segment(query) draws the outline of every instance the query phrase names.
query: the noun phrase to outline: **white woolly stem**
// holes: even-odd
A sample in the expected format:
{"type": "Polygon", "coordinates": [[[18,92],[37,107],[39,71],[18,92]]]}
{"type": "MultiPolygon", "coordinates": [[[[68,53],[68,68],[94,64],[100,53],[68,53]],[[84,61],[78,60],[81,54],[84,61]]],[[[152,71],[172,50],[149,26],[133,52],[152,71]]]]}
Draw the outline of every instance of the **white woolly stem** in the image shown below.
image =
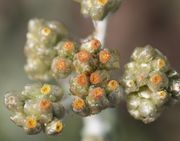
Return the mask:
{"type": "Polygon", "coordinates": [[[106,32],[108,20],[108,18],[107,18],[102,21],[100,21],[96,22],[98,21],[93,21],[94,27],[95,27],[95,31],[94,35],[97,39],[101,41],[102,46],[104,46],[106,36],[106,32]]]}
{"type": "MultiPolygon", "coordinates": [[[[95,115],[88,117],[87,117],[83,119],[84,127],[82,133],[83,141],[84,141],[85,137],[89,136],[93,136],[102,138],[106,136],[107,134],[108,133],[109,133],[111,125],[106,121],[104,119],[101,114],[97,114],[99,115],[95,115]]],[[[104,47],[105,39],[106,35],[107,19],[107,17],[105,20],[98,22],[93,21],[94,27],[95,27],[95,31],[94,35],[97,39],[101,41],[102,47],[104,47]]]]}

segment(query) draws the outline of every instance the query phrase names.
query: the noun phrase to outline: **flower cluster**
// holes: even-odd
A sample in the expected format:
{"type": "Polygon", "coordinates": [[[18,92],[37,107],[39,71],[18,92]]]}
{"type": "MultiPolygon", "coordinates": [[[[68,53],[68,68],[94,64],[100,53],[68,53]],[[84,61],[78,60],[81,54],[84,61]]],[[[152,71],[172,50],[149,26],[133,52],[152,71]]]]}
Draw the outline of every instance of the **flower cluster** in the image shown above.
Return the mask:
{"type": "Polygon", "coordinates": [[[40,19],[33,19],[29,21],[28,28],[27,39],[25,47],[25,53],[27,57],[27,63],[25,66],[25,70],[31,79],[40,80],[46,81],[52,78],[51,65],[53,58],[57,56],[57,52],[55,49],[55,45],[56,47],[57,43],[67,38],[68,34],[68,33],[65,27],[61,23],[54,21],[47,21],[40,19]]]}
{"type": "Polygon", "coordinates": [[[56,135],[61,133],[63,129],[63,124],[61,120],[59,119],[63,118],[64,114],[65,114],[65,110],[63,106],[60,102],[62,98],[63,94],[62,89],[57,86],[53,85],[45,84],[43,85],[39,83],[36,84],[26,85],[24,89],[21,93],[19,92],[10,92],[5,95],[5,104],[8,109],[11,113],[11,115],[10,119],[18,126],[22,127],[28,135],[29,134],[37,134],[43,131],[47,134],[50,135],[56,135]]]}
{"type": "Polygon", "coordinates": [[[151,47],[151,46],[148,45],[143,48],[136,48],[131,57],[131,62],[126,65],[125,68],[125,72],[122,79],[122,82],[125,88],[125,92],[127,93],[127,100],[128,110],[131,115],[135,118],[141,120],[146,123],[152,122],[153,121],[161,114],[162,110],[166,108],[168,103],[170,103],[178,98],[180,91],[179,75],[172,70],[168,62],[166,57],[158,50],[151,47]]]}
{"type": "Polygon", "coordinates": [[[105,16],[108,16],[106,15],[110,12],[113,12],[117,10],[118,9],[120,5],[122,0],[77,0],[80,2],[81,6],[81,12],[85,15],[92,16],[90,17],[94,20],[103,20],[105,16]]]}
{"type": "Polygon", "coordinates": [[[102,50],[100,41],[94,38],[93,38],[81,44],[79,51],[75,54],[74,58],[73,63],[76,73],[72,78],[70,81],[70,89],[71,93],[75,96],[73,101],[72,103],[72,107],[73,111],[83,116],[87,116],[93,114],[99,113],[102,110],[106,108],[115,104],[118,96],[122,93],[122,89],[118,82],[115,80],[111,80],[110,74],[110,70],[118,69],[120,67],[119,62],[119,56],[116,51],[109,49],[105,48],[103,49],[102,50]]]}

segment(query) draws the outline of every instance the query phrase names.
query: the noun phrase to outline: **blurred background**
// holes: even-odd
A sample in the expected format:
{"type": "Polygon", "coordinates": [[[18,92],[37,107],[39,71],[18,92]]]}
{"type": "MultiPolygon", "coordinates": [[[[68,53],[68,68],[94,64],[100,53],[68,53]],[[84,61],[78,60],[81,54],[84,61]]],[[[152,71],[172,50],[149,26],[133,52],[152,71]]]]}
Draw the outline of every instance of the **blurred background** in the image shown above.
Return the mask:
{"type": "MultiPolygon", "coordinates": [[[[91,20],[88,18],[84,18],[80,13],[80,9],[79,4],[74,2],[71,0],[0,0],[0,140],[7,141],[17,140],[28,141],[44,141],[49,140],[54,141],[58,140],[67,141],[80,141],[82,123],[81,118],[75,115],[72,115],[67,118],[64,132],[61,136],[53,137],[49,137],[43,134],[33,136],[29,136],[24,133],[23,130],[17,127],[9,119],[9,114],[3,103],[4,94],[9,90],[22,89],[24,85],[30,82],[24,72],[23,67],[25,63],[25,57],[23,52],[23,48],[25,43],[27,29],[26,29],[28,20],[35,17],[39,18],[43,18],[47,20],[57,20],[65,23],[72,33],[80,37],[85,37],[93,31],[93,26],[91,20]]],[[[179,73],[180,71],[180,54],[180,15],[180,0],[124,0],[119,10],[109,17],[106,41],[106,46],[111,48],[116,48],[120,51],[121,57],[121,65],[123,66],[129,59],[130,55],[135,47],[150,44],[159,49],[168,57],[171,64],[179,73]]],[[[139,121],[134,120],[127,112],[126,106],[123,102],[116,111],[114,115],[115,125],[112,131],[112,141],[180,141],[180,109],[180,104],[173,107],[164,112],[160,118],[155,122],[149,125],[145,125],[139,121]]],[[[122,73],[118,73],[117,76],[120,77],[122,73]]],[[[123,67],[121,67],[121,72],[123,71],[123,67]]],[[[103,112],[109,112],[108,110],[103,112]]]]}

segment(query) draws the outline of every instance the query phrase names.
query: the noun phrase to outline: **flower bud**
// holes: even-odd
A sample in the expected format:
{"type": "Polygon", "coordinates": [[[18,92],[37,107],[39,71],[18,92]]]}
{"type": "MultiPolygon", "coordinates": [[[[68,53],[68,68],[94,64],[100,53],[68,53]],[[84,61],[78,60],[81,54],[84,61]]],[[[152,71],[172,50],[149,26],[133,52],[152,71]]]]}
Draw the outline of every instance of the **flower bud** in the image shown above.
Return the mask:
{"type": "Polygon", "coordinates": [[[64,40],[66,41],[62,41],[57,44],[56,49],[58,53],[59,56],[61,57],[70,58],[68,59],[73,59],[74,56],[77,51],[77,47],[76,43],[68,40],[64,40]]]}
{"type": "Polygon", "coordinates": [[[118,69],[120,68],[120,63],[119,56],[117,52],[118,51],[108,49],[104,49],[100,51],[99,56],[99,60],[101,64],[101,67],[107,69],[107,70],[118,69]]]}
{"type": "Polygon", "coordinates": [[[52,122],[48,123],[46,127],[45,128],[45,133],[48,135],[57,135],[61,133],[64,127],[63,128],[63,123],[59,120],[58,119],[54,119],[52,122]]]}
{"type": "Polygon", "coordinates": [[[84,97],[88,95],[89,84],[89,80],[87,76],[88,75],[83,74],[79,74],[75,76],[75,77],[71,79],[70,84],[70,89],[73,95],[80,97],[84,97]]]}
{"type": "Polygon", "coordinates": [[[72,61],[69,59],[60,57],[56,57],[55,59],[54,57],[51,68],[53,75],[56,79],[62,78],[66,78],[72,71],[72,61]]]}

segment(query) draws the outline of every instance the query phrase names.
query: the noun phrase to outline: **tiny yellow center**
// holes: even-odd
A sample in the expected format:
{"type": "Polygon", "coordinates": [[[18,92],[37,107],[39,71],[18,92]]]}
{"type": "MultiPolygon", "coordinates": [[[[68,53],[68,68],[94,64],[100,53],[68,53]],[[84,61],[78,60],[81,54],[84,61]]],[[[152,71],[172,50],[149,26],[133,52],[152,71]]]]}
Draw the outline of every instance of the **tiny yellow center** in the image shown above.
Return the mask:
{"type": "Polygon", "coordinates": [[[30,129],[35,128],[37,126],[37,122],[34,118],[30,117],[31,118],[27,118],[26,121],[26,127],[30,129]]]}
{"type": "Polygon", "coordinates": [[[44,84],[41,88],[41,90],[40,90],[42,94],[45,94],[46,95],[50,93],[51,91],[51,86],[47,84],[44,84]]]}
{"type": "Polygon", "coordinates": [[[119,87],[119,83],[115,80],[112,80],[108,82],[108,86],[109,90],[113,91],[117,89],[119,87]]]}
{"type": "Polygon", "coordinates": [[[152,76],[150,80],[151,80],[152,84],[157,85],[162,82],[162,76],[158,74],[156,74],[152,76]]]}
{"type": "Polygon", "coordinates": [[[80,62],[84,62],[84,63],[88,61],[89,61],[90,57],[90,55],[87,51],[83,50],[78,53],[78,58],[80,62]]]}
{"type": "Polygon", "coordinates": [[[47,27],[46,27],[42,29],[41,32],[44,36],[46,36],[50,35],[51,31],[51,29],[47,27]]]}
{"type": "Polygon", "coordinates": [[[73,109],[78,110],[83,110],[85,108],[85,104],[84,100],[80,98],[76,98],[73,102],[72,105],[73,109]]]}
{"type": "Polygon", "coordinates": [[[97,0],[100,4],[104,6],[106,3],[107,5],[108,0],[97,0]]]}
{"type": "Polygon", "coordinates": [[[57,133],[60,133],[62,131],[63,127],[63,125],[61,121],[58,121],[56,124],[55,129],[57,133]]]}
{"type": "Polygon", "coordinates": [[[108,62],[109,61],[111,57],[110,53],[106,50],[104,50],[100,52],[99,57],[100,62],[104,64],[108,62]]]}

